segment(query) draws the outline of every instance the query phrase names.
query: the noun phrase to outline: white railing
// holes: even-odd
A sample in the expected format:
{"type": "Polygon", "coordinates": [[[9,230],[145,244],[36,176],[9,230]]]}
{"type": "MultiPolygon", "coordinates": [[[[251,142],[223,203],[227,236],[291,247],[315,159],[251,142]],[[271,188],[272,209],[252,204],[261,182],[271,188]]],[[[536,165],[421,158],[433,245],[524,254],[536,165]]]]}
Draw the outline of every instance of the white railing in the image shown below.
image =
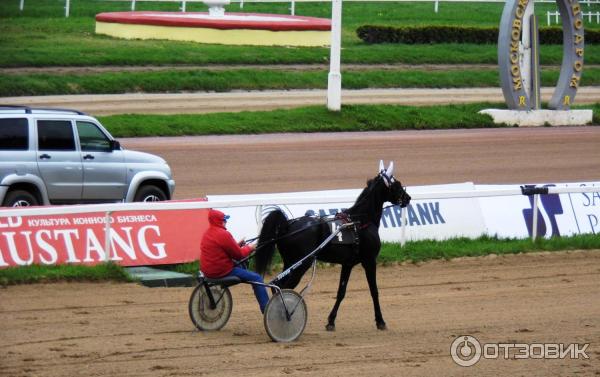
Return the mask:
{"type": "MultiPolygon", "coordinates": [[[[595,19],[595,23],[600,23],[600,11],[596,12],[590,12],[592,11],[588,12],[582,12],[582,17],[583,19],[588,18],[588,22],[590,23],[595,19]]],[[[551,18],[554,17],[556,25],[557,24],[559,23],[560,12],[556,11],[553,12],[547,11],[547,24],[551,26],[551,18]]]]}
{"type": "MultiPolygon", "coordinates": [[[[434,12],[438,14],[439,5],[442,1],[447,3],[456,2],[467,3],[471,2],[476,3],[504,3],[506,0],[343,0],[347,2],[367,2],[371,1],[388,2],[434,2],[434,12]]],[[[232,3],[238,2],[240,6],[240,9],[244,7],[244,3],[285,3],[290,2],[290,11],[293,16],[295,13],[295,2],[331,2],[331,0],[231,0],[232,3]]],[[[102,0],[108,2],[112,1],[127,2],[131,2],[131,11],[135,11],[137,1],[138,2],[177,2],[181,3],[180,9],[182,12],[186,12],[187,3],[194,2],[203,2],[203,0],[102,0]]],[[[70,0],[65,0],[65,17],[69,17],[70,11],[70,0]]],[[[579,3],[590,5],[593,4],[600,4],[600,0],[584,0],[579,3]]],[[[25,0],[19,0],[19,7],[20,11],[24,11],[25,0]]],[[[555,3],[555,0],[537,0],[536,3],[555,3]]]]}
{"type": "MultiPolygon", "coordinates": [[[[105,246],[110,244],[110,230],[111,224],[110,217],[113,213],[123,211],[139,211],[150,210],[154,211],[167,210],[180,210],[241,207],[272,205],[326,204],[331,203],[351,203],[355,201],[356,196],[324,197],[307,196],[303,197],[269,197],[262,198],[258,196],[251,199],[220,201],[204,201],[190,202],[184,201],[145,203],[124,203],[66,206],[55,206],[8,209],[0,209],[0,218],[9,217],[92,213],[104,213],[106,217],[105,228],[105,246]]],[[[441,199],[458,199],[525,195],[521,189],[515,188],[507,188],[505,189],[452,191],[438,192],[424,192],[411,194],[412,200],[441,199]]],[[[591,186],[579,187],[551,187],[543,188],[538,186],[534,189],[547,190],[547,194],[590,193],[598,192],[598,187],[591,186]]],[[[545,194],[539,193],[533,193],[533,213],[532,240],[537,239],[538,205],[540,196],[545,194]]],[[[405,245],[406,235],[407,211],[402,211],[401,245],[405,245]]]]}

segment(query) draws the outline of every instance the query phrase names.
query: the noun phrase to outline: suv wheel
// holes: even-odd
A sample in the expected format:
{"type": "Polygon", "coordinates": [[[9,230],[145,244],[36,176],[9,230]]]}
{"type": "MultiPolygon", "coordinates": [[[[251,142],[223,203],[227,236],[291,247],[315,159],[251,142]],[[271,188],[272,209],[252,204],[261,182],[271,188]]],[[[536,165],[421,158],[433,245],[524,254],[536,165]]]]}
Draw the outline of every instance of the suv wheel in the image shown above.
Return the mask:
{"type": "Polygon", "coordinates": [[[146,185],[139,188],[134,198],[134,202],[150,202],[163,201],[167,199],[166,194],[159,188],[153,185],[146,185]]]}
{"type": "Polygon", "coordinates": [[[10,207],[20,207],[35,206],[40,205],[36,197],[27,191],[21,190],[14,190],[9,192],[6,196],[4,201],[3,206],[10,207]]]}

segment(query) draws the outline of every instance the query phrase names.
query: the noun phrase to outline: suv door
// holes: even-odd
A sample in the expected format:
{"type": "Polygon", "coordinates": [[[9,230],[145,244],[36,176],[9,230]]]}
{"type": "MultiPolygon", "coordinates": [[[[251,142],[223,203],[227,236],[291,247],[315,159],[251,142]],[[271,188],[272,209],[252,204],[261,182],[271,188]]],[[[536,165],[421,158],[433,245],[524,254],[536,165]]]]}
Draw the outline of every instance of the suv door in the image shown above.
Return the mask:
{"type": "Polygon", "coordinates": [[[83,201],[116,201],[124,199],[127,187],[127,180],[126,167],[122,150],[118,149],[113,150],[111,141],[97,125],[91,122],[83,121],[77,121],[76,124],[80,145],[83,168],[83,193],[82,197],[83,201]]]}
{"type": "Polygon", "coordinates": [[[36,123],[37,135],[37,161],[39,170],[47,189],[49,200],[54,203],[71,202],[76,202],[81,200],[83,177],[81,155],[76,149],[73,126],[71,120],[44,120],[38,119],[36,123]]]}

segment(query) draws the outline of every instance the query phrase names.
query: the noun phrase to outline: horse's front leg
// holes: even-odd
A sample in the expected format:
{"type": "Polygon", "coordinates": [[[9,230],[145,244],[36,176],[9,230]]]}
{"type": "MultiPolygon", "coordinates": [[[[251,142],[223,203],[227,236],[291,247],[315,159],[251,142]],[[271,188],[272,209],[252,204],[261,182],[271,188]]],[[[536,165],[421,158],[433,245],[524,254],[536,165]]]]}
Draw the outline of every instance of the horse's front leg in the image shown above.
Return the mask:
{"type": "Polygon", "coordinates": [[[373,258],[373,260],[368,260],[361,263],[365,271],[366,276],[372,298],[374,307],[376,325],[379,330],[386,330],[387,327],[382,315],[380,306],[379,301],[378,290],[376,276],[376,262],[373,258]]]}
{"type": "Polygon", "coordinates": [[[340,280],[336,300],[335,304],[331,312],[328,317],[328,323],[326,326],[326,331],[335,331],[335,322],[337,315],[338,310],[341,303],[345,296],[347,286],[353,266],[348,264],[343,264],[341,269],[340,280]]]}

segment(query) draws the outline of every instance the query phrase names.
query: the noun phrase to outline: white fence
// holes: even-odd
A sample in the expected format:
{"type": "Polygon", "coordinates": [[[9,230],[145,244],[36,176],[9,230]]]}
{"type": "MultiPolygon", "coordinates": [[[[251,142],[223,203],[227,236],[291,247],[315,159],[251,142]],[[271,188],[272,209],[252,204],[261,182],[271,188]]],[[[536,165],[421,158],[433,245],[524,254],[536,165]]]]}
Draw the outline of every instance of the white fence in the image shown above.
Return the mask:
{"type": "MultiPolygon", "coordinates": [[[[251,199],[199,202],[185,202],[127,203],[66,206],[56,206],[8,209],[0,209],[0,220],[11,217],[76,214],[91,213],[104,213],[107,219],[113,214],[123,211],[148,211],[181,210],[215,208],[226,208],[256,206],[280,205],[318,204],[341,203],[352,203],[357,198],[354,196],[324,197],[311,196],[301,197],[270,197],[262,198],[258,196],[251,199]]],[[[411,193],[412,200],[443,199],[459,199],[497,197],[524,195],[523,189],[504,188],[502,189],[449,191],[411,193]]],[[[537,211],[540,195],[551,194],[598,193],[599,187],[591,186],[583,187],[537,187],[532,194],[534,198],[532,237],[534,241],[537,237],[537,211]]],[[[403,220],[402,227],[401,245],[405,244],[406,220],[406,211],[402,211],[403,220]]],[[[111,221],[105,221],[105,234],[107,238],[110,233],[111,221]]],[[[105,245],[109,244],[110,240],[105,239],[105,245]]],[[[406,191],[410,193],[410,188],[406,191]]]]}
{"type": "MultiPolygon", "coordinates": [[[[370,1],[391,2],[434,2],[434,12],[438,14],[439,8],[439,4],[442,2],[481,3],[504,3],[506,0],[343,0],[346,2],[366,2],[370,1]]],[[[248,3],[290,3],[290,11],[293,16],[295,13],[295,2],[331,2],[331,0],[231,0],[232,3],[239,3],[241,9],[243,7],[245,2],[248,3]]],[[[186,12],[187,7],[187,3],[202,2],[204,0],[102,0],[107,1],[131,2],[131,11],[135,11],[137,2],[173,2],[181,4],[180,9],[182,12],[186,12]]],[[[65,17],[69,17],[70,13],[70,0],[65,0],[65,17]]],[[[600,0],[584,0],[579,3],[590,5],[593,4],[600,4],[600,0]]],[[[25,0],[19,0],[19,7],[20,11],[23,11],[25,6],[25,0]]],[[[555,0],[537,0],[536,3],[555,3],[555,0]]],[[[550,16],[548,16],[548,24],[550,24],[550,16]]]]}
{"type": "MultiPolygon", "coordinates": [[[[586,16],[587,18],[589,23],[591,23],[595,20],[596,23],[600,23],[600,11],[596,12],[590,12],[582,12],[582,17],[585,21],[586,16]]],[[[560,12],[556,11],[552,12],[549,11],[545,14],[547,14],[547,25],[551,25],[552,18],[554,18],[554,22],[558,25],[560,18],[560,12]]]]}

